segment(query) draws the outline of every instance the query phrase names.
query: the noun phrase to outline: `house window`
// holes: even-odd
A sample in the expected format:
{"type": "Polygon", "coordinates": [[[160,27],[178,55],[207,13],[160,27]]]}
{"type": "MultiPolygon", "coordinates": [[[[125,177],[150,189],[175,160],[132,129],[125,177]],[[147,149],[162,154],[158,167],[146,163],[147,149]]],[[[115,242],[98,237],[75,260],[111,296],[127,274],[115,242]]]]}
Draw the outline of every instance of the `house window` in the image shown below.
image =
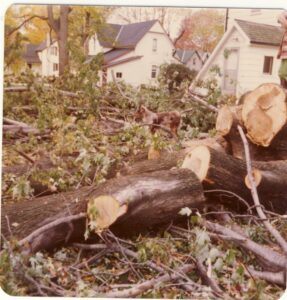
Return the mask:
{"type": "Polygon", "coordinates": [[[196,65],[196,59],[194,57],[193,61],[193,65],[196,65]]]}
{"type": "Polygon", "coordinates": [[[158,51],[157,50],[157,39],[153,39],[152,50],[154,52],[158,51]]]}
{"type": "Polygon", "coordinates": [[[273,62],[273,57],[271,56],[265,56],[264,58],[263,73],[266,74],[270,74],[270,75],[272,74],[273,62]]]}
{"type": "Polygon", "coordinates": [[[116,78],[122,78],[122,72],[116,72],[116,78]]]}
{"type": "Polygon", "coordinates": [[[57,63],[53,63],[53,69],[54,73],[56,71],[58,71],[59,67],[57,63]]]}
{"type": "Polygon", "coordinates": [[[156,78],[157,73],[157,69],[156,65],[152,65],[151,78],[156,78]]]}
{"type": "Polygon", "coordinates": [[[56,46],[52,46],[50,49],[51,56],[52,55],[58,56],[57,55],[57,47],[56,46]]]}
{"type": "Polygon", "coordinates": [[[96,51],[96,38],[94,35],[92,40],[93,42],[93,51],[96,51]]]}

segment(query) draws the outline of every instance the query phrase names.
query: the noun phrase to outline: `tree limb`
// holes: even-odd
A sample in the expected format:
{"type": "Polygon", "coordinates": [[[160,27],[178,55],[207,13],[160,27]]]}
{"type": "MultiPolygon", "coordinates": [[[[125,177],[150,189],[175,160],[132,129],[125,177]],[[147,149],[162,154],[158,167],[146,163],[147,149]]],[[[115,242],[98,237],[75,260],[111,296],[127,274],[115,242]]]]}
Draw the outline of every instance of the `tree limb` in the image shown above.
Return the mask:
{"type": "Polygon", "coordinates": [[[47,5],[48,22],[50,27],[54,30],[54,31],[58,36],[59,26],[54,18],[53,9],[53,5],[47,5]]]}
{"type": "Polygon", "coordinates": [[[217,113],[219,109],[214,106],[208,103],[205,100],[201,99],[190,91],[189,90],[189,94],[193,101],[194,101],[204,106],[210,110],[217,113]]]}
{"type": "Polygon", "coordinates": [[[275,239],[283,250],[285,254],[286,257],[287,255],[287,243],[278,231],[271,225],[262,208],[260,202],[259,197],[257,192],[255,180],[253,176],[252,171],[250,155],[248,142],[245,136],[242,128],[238,124],[238,127],[237,127],[244,145],[244,149],[245,153],[248,178],[251,185],[251,192],[252,196],[256,209],[257,212],[259,216],[262,220],[265,227],[269,232],[275,239]]]}
{"type": "Polygon", "coordinates": [[[287,262],[287,258],[279,253],[274,251],[266,246],[260,245],[236,232],[219,224],[208,221],[203,220],[202,223],[206,228],[212,232],[215,232],[221,234],[220,238],[226,239],[232,241],[238,245],[252,252],[257,256],[264,260],[267,264],[277,269],[281,270],[285,270],[285,266],[287,262]]]}
{"type": "Polygon", "coordinates": [[[30,21],[35,18],[38,18],[44,20],[48,20],[48,18],[43,16],[36,15],[32,15],[34,16],[31,16],[25,20],[19,25],[8,32],[7,36],[9,36],[13,34],[13,33],[17,31],[23,26],[30,21]]]}
{"type": "Polygon", "coordinates": [[[133,287],[129,289],[118,291],[113,291],[102,295],[103,297],[112,298],[128,298],[135,297],[145,292],[150,289],[154,288],[156,285],[165,283],[169,281],[173,281],[181,278],[180,274],[183,274],[190,272],[194,267],[192,263],[176,269],[175,271],[179,274],[171,273],[173,274],[166,274],[154,279],[148,280],[133,287]]]}
{"type": "Polygon", "coordinates": [[[18,245],[20,246],[20,247],[25,245],[26,243],[30,243],[37,237],[42,234],[49,229],[55,227],[60,224],[64,223],[68,223],[75,220],[81,219],[86,217],[86,213],[78,213],[80,214],[68,216],[60,218],[57,219],[41,227],[34,231],[26,237],[19,241],[18,245]]]}

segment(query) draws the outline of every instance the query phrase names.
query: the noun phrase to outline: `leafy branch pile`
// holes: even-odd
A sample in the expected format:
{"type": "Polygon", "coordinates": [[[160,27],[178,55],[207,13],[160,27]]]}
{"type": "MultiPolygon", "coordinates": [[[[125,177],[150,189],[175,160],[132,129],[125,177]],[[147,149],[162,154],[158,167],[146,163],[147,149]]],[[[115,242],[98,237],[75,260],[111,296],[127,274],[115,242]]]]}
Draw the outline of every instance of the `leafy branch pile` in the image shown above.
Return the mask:
{"type": "MultiPolygon", "coordinates": [[[[48,251],[40,249],[32,253],[27,239],[18,240],[17,232],[26,230],[19,223],[2,214],[2,222],[8,230],[2,235],[3,247],[0,258],[1,285],[7,293],[14,295],[130,297],[169,298],[195,298],[278,299],[282,293],[285,282],[282,267],[286,262],[286,257],[278,251],[278,247],[271,233],[266,231],[262,221],[252,213],[252,206],[248,212],[239,213],[211,202],[200,208],[192,209],[184,208],[178,212],[179,221],[160,227],[156,227],[125,237],[120,237],[110,230],[92,236],[84,244],[84,230],[78,243],[69,240],[70,232],[66,238],[69,244],[48,251]],[[265,270],[266,264],[272,272],[272,276],[265,270]]],[[[23,208],[31,203],[43,207],[44,195],[55,194],[52,207],[59,206],[62,211],[69,211],[69,218],[73,217],[72,201],[76,208],[81,202],[82,193],[90,193],[106,181],[118,178],[136,164],[146,159],[148,148],[152,147],[167,154],[181,153],[184,143],[202,133],[214,134],[215,115],[185,96],[185,85],[171,92],[168,81],[155,88],[143,86],[137,89],[122,83],[112,83],[102,87],[97,87],[98,66],[102,57],[97,57],[92,68],[84,64],[77,76],[69,74],[44,81],[31,75],[10,79],[6,87],[13,87],[18,83],[25,84],[26,91],[4,93],[4,117],[24,123],[38,130],[37,134],[22,132],[6,132],[3,141],[2,205],[12,208],[22,204],[23,208]],[[134,122],[133,114],[141,102],[154,111],[168,111],[176,109],[182,112],[182,123],[179,142],[171,139],[162,131],[152,136],[148,128],[134,122]],[[69,192],[72,200],[66,199],[69,192]],[[191,112],[183,112],[192,108],[191,112]]],[[[231,101],[222,97],[216,82],[211,81],[204,84],[210,90],[207,99],[210,105],[231,101]]],[[[266,211],[267,217],[286,240],[287,223],[284,216],[266,211]]],[[[85,214],[77,217],[79,228],[84,225],[85,214]]],[[[65,222],[69,232],[73,230],[74,222],[65,222]]],[[[40,226],[49,226],[48,222],[40,226]]]]}

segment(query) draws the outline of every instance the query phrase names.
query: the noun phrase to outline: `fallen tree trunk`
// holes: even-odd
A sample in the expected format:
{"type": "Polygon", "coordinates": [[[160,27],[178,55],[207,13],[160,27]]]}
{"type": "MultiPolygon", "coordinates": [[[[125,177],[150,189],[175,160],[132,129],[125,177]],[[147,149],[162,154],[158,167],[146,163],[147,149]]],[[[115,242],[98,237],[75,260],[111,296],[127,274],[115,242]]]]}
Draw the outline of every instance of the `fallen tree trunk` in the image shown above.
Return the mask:
{"type": "Polygon", "coordinates": [[[82,240],[85,230],[85,217],[71,221],[64,221],[71,215],[76,215],[87,212],[87,204],[96,210],[97,214],[96,220],[91,220],[91,211],[88,210],[89,219],[96,224],[96,228],[91,229],[100,231],[106,228],[110,228],[115,231],[129,234],[136,230],[146,229],[154,225],[169,222],[178,217],[178,213],[182,207],[200,207],[204,202],[202,186],[194,173],[189,170],[177,169],[116,178],[112,179],[92,190],[83,189],[73,192],[49,196],[14,204],[4,205],[2,209],[2,232],[5,236],[9,236],[9,229],[5,216],[8,216],[10,224],[19,224],[16,226],[12,226],[14,235],[18,238],[23,238],[40,227],[50,222],[63,218],[63,222],[38,235],[28,242],[31,251],[50,248],[58,246],[68,241],[82,240]]]}
{"type": "MultiPolygon", "coordinates": [[[[244,158],[244,148],[237,128],[238,124],[242,126],[246,133],[248,133],[247,130],[244,126],[241,115],[242,111],[242,106],[231,107],[223,106],[219,111],[217,118],[216,125],[216,129],[219,134],[224,137],[226,141],[230,146],[231,153],[234,157],[242,159],[244,158]]],[[[287,159],[287,125],[285,124],[280,130],[273,138],[268,147],[266,147],[255,144],[249,139],[249,143],[250,153],[252,160],[259,161],[282,160],[287,159]]]]}
{"type": "MultiPolygon", "coordinates": [[[[245,210],[247,205],[252,206],[254,205],[251,193],[246,178],[247,175],[245,162],[223,153],[220,153],[206,146],[200,146],[191,151],[185,158],[181,167],[190,169],[196,174],[202,183],[207,196],[210,199],[224,203],[236,210],[237,210],[243,205],[235,206],[246,201],[245,210]]],[[[282,167],[278,162],[276,171],[272,171],[273,161],[268,168],[267,162],[262,165],[262,170],[260,170],[260,163],[254,163],[259,169],[257,170],[258,178],[258,191],[261,202],[266,209],[283,214],[287,211],[287,201],[286,186],[287,178],[285,169],[286,163],[282,163],[282,167]],[[275,192],[274,188],[278,189],[275,192]]]]}
{"type": "Polygon", "coordinates": [[[12,135],[12,136],[18,133],[21,133],[26,135],[29,134],[33,134],[37,135],[40,134],[44,134],[48,133],[47,129],[46,131],[41,133],[40,130],[37,129],[25,123],[13,120],[7,118],[3,118],[3,133],[6,134],[12,135]]]}
{"type": "MultiPolygon", "coordinates": [[[[286,168],[287,164],[284,162],[281,167],[277,167],[276,171],[272,169],[272,163],[269,168],[263,168],[266,170],[253,169],[253,173],[257,189],[258,194],[260,195],[260,199],[264,198],[264,206],[270,210],[275,211],[282,214],[287,214],[287,202],[286,191],[287,177],[286,168]]],[[[249,181],[247,174],[245,180],[245,185],[251,190],[251,185],[249,181]]],[[[257,165],[260,166],[260,164],[257,165]]]]}

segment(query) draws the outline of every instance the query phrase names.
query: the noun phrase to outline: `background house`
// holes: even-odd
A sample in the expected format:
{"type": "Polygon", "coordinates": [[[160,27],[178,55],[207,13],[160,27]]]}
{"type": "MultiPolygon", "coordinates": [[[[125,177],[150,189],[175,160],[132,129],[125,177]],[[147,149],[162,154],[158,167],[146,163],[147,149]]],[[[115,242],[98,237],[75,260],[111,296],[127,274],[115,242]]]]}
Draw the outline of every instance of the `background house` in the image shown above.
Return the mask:
{"type": "Polygon", "coordinates": [[[41,61],[36,50],[37,49],[39,45],[37,44],[27,44],[25,47],[25,51],[23,55],[23,58],[26,64],[25,63],[24,69],[27,68],[31,69],[32,73],[40,75],[42,72],[42,68],[41,61]]]}
{"type": "Polygon", "coordinates": [[[27,44],[25,51],[23,55],[23,58],[26,64],[26,67],[30,68],[34,74],[37,74],[41,76],[59,76],[59,56],[58,45],[57,41],[49,42],[49,38],[48,38],[40,44],[34,45],[36,44],[27,44]]]}
{"type": "Polygon", "coordinates": [[[196,80],[202,79],[206,79],[211,76],[213,69],[220,72],[215,75],[224,93],[231,94],[240,95],[247,91],[255,88],[262,83],[271,82],[279,83],[278,72],[280,61],[276,58],[278,50],[282,37],[283,31],[279,26],[270,25],[240,20],[236,20],[224,35],[203,67],[196,77],[196,80]]]}
{"type": "Polygon", "coordinates": [[[279,9],[264,9],[252,8],[254,9],[247,8],[243,9],[232,8],[228,9],[227,18],[227,29],[228,29],[233,26],[234,23],[236,19],[240,19],[242,20],[271,25],[278,26],[277,19],[277,18],[280,14],[283,11],[279,9]]]}
{"type": "Polygon", "coordinates": [[[208,54],[209,53],[198,50],[182,49],[178,49],[177,48],[176,53],[180,61],[190,69],[190,70],[194,70],[198,72],[201,69],[208,57],[208,54]]]}
{"type": "Polygon", "coordinates": [[[104,53],[104,64],[101,76],[101,83],[113,82],[112,73],[113,71],[117,80],[123,80],[127,83],[134,85],[145,84],[151,85],[156,84],[156,80],[159,73],[159,66],[165,63],[180,62],[174,56],[174,46],[171,40],[157,19],[149,21],[124,25],[114,24],[108,24],[105,26],[89,39],[89,56],[87,63],[92,60],[94,56],[101,52],[104,53]]]}

